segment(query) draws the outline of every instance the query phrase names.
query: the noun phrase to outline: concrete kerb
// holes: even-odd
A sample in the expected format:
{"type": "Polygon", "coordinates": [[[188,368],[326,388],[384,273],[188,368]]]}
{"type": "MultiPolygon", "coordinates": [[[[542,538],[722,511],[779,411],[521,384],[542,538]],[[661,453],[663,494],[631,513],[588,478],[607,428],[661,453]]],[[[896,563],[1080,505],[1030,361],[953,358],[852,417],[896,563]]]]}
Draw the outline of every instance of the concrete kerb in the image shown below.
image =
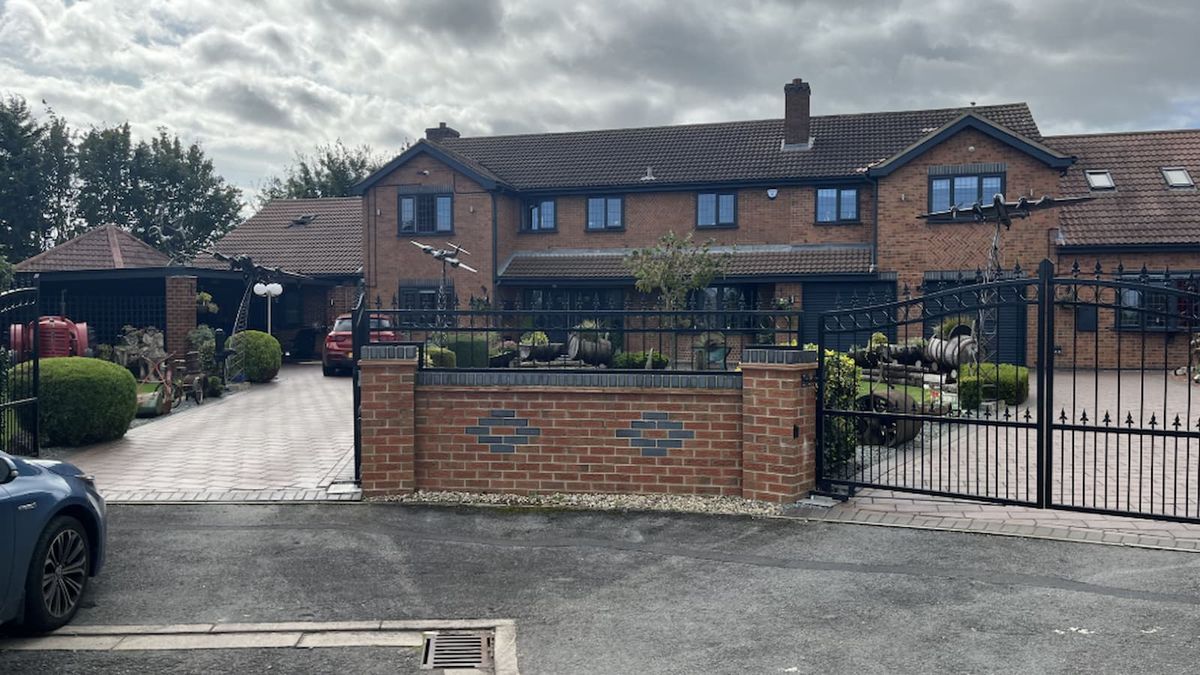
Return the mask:
{"type": "Polygon", "coordinates": [[[512,619],[439,619],[435,620],[375,620],[365,621],[173,624],[139,625],[74,625],[65,627],[45,636],[0,640],[0,650],[37,651],[77,650],[98,651],[192,650],[199,649],[372,647],[418,648],[424,643],[423,634],[430,631],[479,630],[493,632],[493,672],[499,675],[517,675],[516,624],[512,619]]]}
{"type": "Polygon", "coordinates": [[[883,514],[836,511],[828,515],[710,513],[691,511],[620,507],[604,508],[567,505],[501,504],[479,502],[449,503],[440,501],[368,499],[330,499],[326,500],[248,501],[139,501],[109,503],[130,507],[217,505],[226,506],[241,506],[337,504],[347,506],[377,504],[393,504],[399,507],[467,508],[498,510],[590,512],[653,515],[677,513],[706,515],[711,517],[779,520],[832,525],[854,525],[1034,539],[1153,550],[1200,553],[1200,540],[1177,540],[1153,535],[1131,535],[1106,530],[1019,526],[992,520],[953,519],[968,523],[962,527],[945,524],[946,519],[915,516],[908,522],[889,522],[881,520],[883,514]],[[1129,541],[1130,536],[1138,540],[1129,541]]]}

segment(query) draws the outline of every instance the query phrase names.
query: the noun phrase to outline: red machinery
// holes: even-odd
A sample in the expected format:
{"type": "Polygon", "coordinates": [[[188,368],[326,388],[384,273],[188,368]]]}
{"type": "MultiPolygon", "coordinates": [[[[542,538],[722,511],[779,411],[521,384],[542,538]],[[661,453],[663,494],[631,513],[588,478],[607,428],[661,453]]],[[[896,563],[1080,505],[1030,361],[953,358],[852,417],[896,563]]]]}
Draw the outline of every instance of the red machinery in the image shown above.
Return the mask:
{"type": "MultiPolygon", "coordinates": [[[[76,323],[62,316],[41,316],[38,321],[37,333],[39,338],[38,353],[40,358],[71,356],[83,356],[88,348],[88,332],[86,323],[76,323]]],[[[10,347],[18,356],[16,360],[20,361],[30,357],[33,351],[34,324],[25,325],[15,324],[10,327],[10,347]]]]}

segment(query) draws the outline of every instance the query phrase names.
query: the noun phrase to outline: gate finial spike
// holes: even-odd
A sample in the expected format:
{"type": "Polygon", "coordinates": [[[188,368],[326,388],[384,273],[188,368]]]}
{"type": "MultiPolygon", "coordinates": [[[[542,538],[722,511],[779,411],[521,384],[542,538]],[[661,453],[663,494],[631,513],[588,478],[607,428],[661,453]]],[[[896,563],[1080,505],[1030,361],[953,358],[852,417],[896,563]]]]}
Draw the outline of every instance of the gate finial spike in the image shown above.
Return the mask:
{"type": "Polygon", "coordinates": [[[1177,432],[1182,424],[1181,420],[1180,415],[1176,414],[1172,426],[1177,432]]]}
{"type": "Polygon", "coordinates": [[[1096,260],[1094,267],[1094,274],[1096,279],[1099,280],[1102,276],[1103,269],[1101,264],[1099,260],[1096,260]]]}
{"type": "Polygon", "coordinates": [[[1124,274],[1125,269],[1122,262],[1119,261],[1116,270],[1117,275],[1120,276],[1124,274]]]}
{"type": "Polygon", "coordinates": [[[1081,424],[1087,424],[1089,420],[1088,416],[1084,408],[1081,413],[1080,420],[1081,424]]]}
{"type": "Polygon", "coordinates": [[[1127,416],[1125,422],[1126,426],[1131,427],[1133,426],[1134,422],[1133,418],[1132,417],[1131,412],[1127,412],[1127,416]]]}
{"type": "Polygon", "coordinates": [[[1077,258],[1072,264],[1071,271],[1072,277],[1078,277],[1080,270],[1080,266],[1077,258]]]}
{"type": "Polygon", "coordinates": [[[1059,422],[1065,424],[1069,419],[1065,412],[1065,408],[1060,411],[1059,422]]]}
{"type": "Polygon", "coordinates": [[[1111,425],[1112,421],[1110,413],[1106,410],[1102,422],[1107,426],[1111,425]]]}
{"type": "Polygon", "coordinates": [[[1156,413],[1152,413],[1152,416],[1148,424],[1153,430],[1158,424],[1156,413]]]}
{"type": "Polygon", "coordinates": [[[1023,274],[1022,268],[1019,262],[1014,265],[1014,276],[1017,278],[1021,278],[1023,274]]]}
{"type": "Polygon", "coordinates": [[[1148,280],[1149,275],[1147,267],[1145,263],[1143,263],[1139,273],[1139,280],[1143,282],[1149,281],[1148,280]]]}
{"type": "Polygon", "coordinates": [[[984,277],[983,270],[977,266],[975,273],[975,283],[984,283],[984,277]]]}

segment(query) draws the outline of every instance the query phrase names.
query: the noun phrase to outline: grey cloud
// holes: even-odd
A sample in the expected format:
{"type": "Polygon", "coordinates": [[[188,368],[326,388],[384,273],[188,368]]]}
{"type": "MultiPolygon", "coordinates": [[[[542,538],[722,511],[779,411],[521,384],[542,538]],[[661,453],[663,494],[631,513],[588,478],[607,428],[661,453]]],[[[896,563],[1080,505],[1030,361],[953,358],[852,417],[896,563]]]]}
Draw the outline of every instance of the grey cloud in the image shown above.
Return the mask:
{"type": "Polygon", "coordinates": [[[131,120],[138,129],[167,124],[187,138],[208,139],[218,168],[239,182],[268,166],[284,167],[295,151],[337,138],[393,150],[442,119],[470,135],[776,117],[782,113],[782,84],[799,75],[812,83],[815,114],[1028,101],[1045,133],[1200,125],[1200,96],[1194,70],[1200,51],[1194,32],[1200,21],[1200,5],[1188,0],[1128,3],[1093,0],[804,0],[614,0],[568,3],[557,0],[264,0],[248,3],[101,0],[55,5],[0,0],[0,90],[50,102],[58,112],[77,124],[131,120]]]}
{"type": "Polygon", "coordinates": [[[205,99],[208,103],[233,115],[237,120],[263,127],[272,127],[292,130],[297,124],[291,112],[278,103],[267,93],[249,84],[238,82],[219,82],[210,89],[205,99]]]}

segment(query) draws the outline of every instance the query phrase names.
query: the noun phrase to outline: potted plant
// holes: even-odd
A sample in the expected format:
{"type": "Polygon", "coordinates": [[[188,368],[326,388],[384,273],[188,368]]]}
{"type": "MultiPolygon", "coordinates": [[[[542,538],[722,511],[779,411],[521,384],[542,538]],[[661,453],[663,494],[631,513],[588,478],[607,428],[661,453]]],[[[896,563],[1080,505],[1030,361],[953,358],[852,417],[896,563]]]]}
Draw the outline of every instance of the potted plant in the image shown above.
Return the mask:
{"type": "Polygon", "coordinates": [[[573,359],[578,359],[591,365],[607,365],[613,358],[613,345],[607,332],[598,321],[589,319],[583,321],[576,325],[568,340],[568,358],[573,359]]]}
{"type": "Polygon", "coordinates": [[[723,369],[725,360],[728,350],[724,334],[717,332],[704,332],[697,336],[693,344],[693,370],[702,370],[723,369]]]}

